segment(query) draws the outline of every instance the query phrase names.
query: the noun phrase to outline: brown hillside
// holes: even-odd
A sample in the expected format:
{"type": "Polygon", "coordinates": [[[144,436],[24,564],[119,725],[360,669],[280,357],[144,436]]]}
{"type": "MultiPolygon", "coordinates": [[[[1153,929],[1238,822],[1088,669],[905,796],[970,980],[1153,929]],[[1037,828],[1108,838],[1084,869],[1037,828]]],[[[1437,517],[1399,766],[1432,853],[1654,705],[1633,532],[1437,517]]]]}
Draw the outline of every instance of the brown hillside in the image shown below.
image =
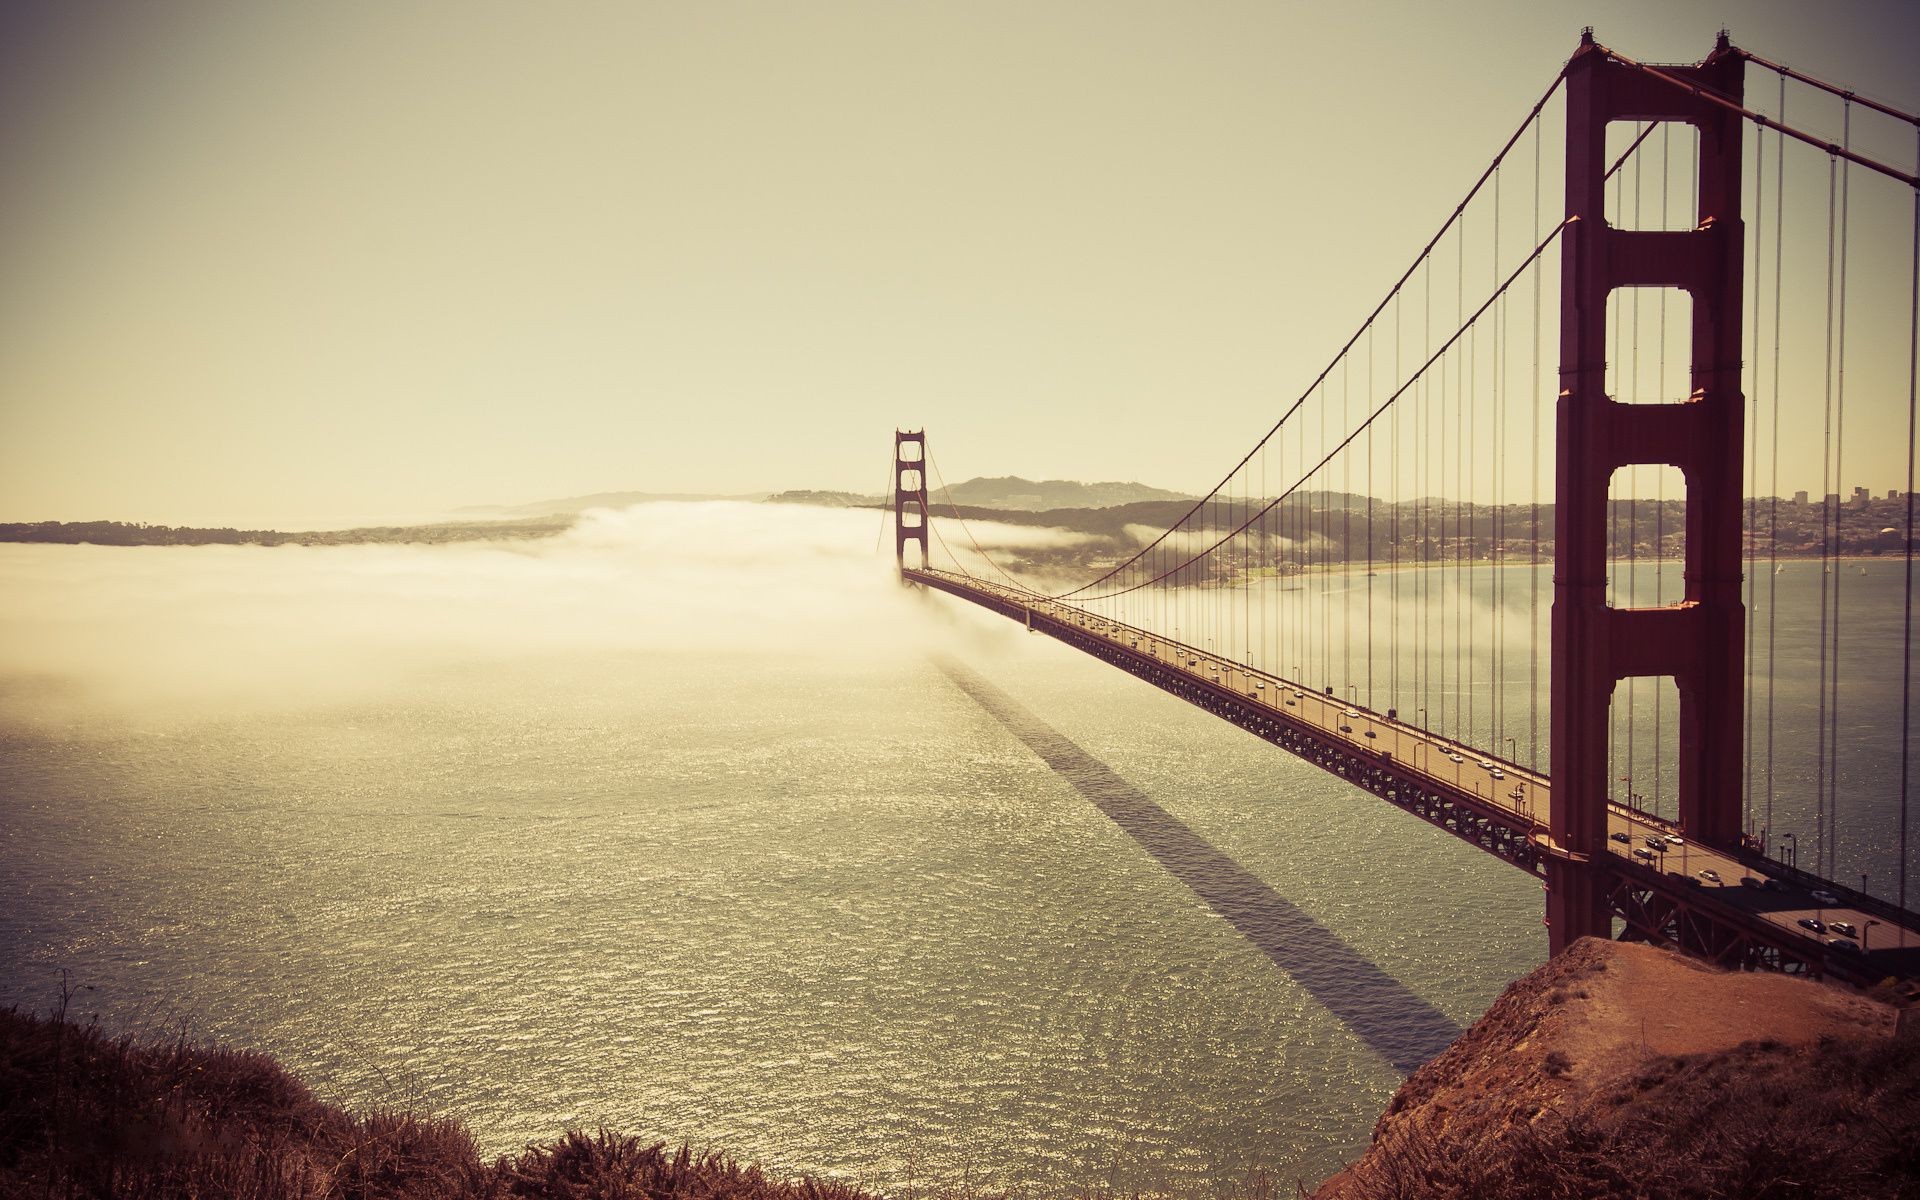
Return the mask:
{"type": "Polygon", "coordinates": [[[1452,1047],[1405,1082],[1377,1124],[1369,1152],[1314,1193],[1317,1200],[1435,1197],[1493,1200],[1509,1197],[1860,1197],[1920,1195],[1920,1037],[1898,1032],[1897,1008],[1842,988],[1781,975],[1723,972],[1648,946],[1586,940],[1516,983],[1452,1047]]]}

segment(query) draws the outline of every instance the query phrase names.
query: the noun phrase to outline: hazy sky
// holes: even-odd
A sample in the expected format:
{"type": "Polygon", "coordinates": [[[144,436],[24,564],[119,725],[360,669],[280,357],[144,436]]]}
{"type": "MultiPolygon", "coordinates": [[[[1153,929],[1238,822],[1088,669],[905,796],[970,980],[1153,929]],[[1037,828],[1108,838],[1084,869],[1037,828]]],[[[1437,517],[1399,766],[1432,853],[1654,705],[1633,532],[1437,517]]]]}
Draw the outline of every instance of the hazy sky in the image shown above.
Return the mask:
{"type": "MultiPolygon", "coordinates": [[[[736,492],[804,487],[879,490],[895,425],[926,426],[946,473],[1121,479],[1204,489],[1276,416],[1404,266],[1573,49],[1584,22],[1620,51],[1654,61],[1697,60],[1724,23],[1741,45],[1910,109],[1920,108],[1920,4],[1880,4],[716,3],[58,3],[5,5],[0,14],[0,520],[115,518],[227,525],[427,517],[451,507],[619,489],[736,492]]],[[[1844,481],[1895,486],[1890,450],[1844,481]]],[[[1874,268],[1891,295],[1904,285],[1905,244],[1874,268]]]]}

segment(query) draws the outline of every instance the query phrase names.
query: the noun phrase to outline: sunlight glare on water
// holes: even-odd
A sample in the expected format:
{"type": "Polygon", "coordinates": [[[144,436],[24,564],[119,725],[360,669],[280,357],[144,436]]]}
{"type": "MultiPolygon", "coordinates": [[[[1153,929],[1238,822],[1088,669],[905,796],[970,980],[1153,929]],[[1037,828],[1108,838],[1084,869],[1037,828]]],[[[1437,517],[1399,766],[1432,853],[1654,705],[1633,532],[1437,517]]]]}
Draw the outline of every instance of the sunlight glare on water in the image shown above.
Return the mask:
{"type": "Polygon", "coordinates": [[[191,1030],[274,1053],[328,1097],[360,1105],[412,1100],[467,1121],[490,1154],[596,1123],[730,1151],[781,1171],[835,1174],[890,1189],[943,1180],[1017,1189],[1193,1190],[1262,1168],[1311,1183],[1357,1153],[1400,1076],[1377,1052],[933,665],[932,652],[952,654],[1424,1003],[1463,1025],[1544,954],[1537,885],[1526,876],[1109,667],[955,602],[903,593],[872,557],[873,515],[753,506],[661,506],[604,516],[556,543],[467,548],[203,549],[0,547],[0,823],[13,901],[0,914],[0,977],[10,1001],[45,1008],[63,968],[94,989],[82,1002],[116,1027],[191,1030]]]}

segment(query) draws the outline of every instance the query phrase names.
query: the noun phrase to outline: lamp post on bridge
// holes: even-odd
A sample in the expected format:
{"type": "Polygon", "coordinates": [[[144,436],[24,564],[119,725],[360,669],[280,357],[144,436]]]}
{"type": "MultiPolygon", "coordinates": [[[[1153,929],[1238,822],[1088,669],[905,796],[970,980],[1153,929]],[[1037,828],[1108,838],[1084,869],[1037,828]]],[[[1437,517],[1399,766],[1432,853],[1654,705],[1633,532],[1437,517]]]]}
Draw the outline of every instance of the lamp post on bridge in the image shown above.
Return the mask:
{"type": "Polygon", "coordinates": [[[1787,857],[1783,860],[1788,867],[1797,867],[1797,836],[1793,833],[1785,833],[1781,835],[1782,842],[1790,842],[1794,844],[1786,848],[1788,852],[1787,857]]]}

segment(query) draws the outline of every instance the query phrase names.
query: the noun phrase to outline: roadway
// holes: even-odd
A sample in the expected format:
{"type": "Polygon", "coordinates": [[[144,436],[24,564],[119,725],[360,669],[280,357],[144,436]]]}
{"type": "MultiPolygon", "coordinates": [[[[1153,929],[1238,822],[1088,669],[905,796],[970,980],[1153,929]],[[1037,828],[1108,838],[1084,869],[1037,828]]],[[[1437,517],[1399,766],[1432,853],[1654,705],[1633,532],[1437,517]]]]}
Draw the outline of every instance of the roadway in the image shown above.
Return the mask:
{"type": "MultiPolygon", "coordinates": [[[[1547,835],[1551,784],[1545,775],[1301,684],[1132,626],[1113,622],[1070,605],[976,578],[943,571],[909,571],[906,575],[925,574],[968,590],[986,593],[1025,610],[1144,655],[1202,681],[1212,683],[1313,728],[1321,736],[1374,756],[1390,754],[1398,767],[1507,813],[1510,823],[1541,839],[1547,835]]],[[[1920,923],[1895,921],[1848,905],[1843,898],[1746,864],[1732,853],[1694,843],[1673,823],[1610,802],[1607,851],[1645,869],[1715,892],[1713,900],[1744,911],[1790,938],[1799,939],[1816,962],[1836,936],[1862,951],[1869,966],[1906,977],[1920,972],[1920,923]],[[1801,926],[1802,919],[1822,924],[1822,933],[1801,926]]]]}

